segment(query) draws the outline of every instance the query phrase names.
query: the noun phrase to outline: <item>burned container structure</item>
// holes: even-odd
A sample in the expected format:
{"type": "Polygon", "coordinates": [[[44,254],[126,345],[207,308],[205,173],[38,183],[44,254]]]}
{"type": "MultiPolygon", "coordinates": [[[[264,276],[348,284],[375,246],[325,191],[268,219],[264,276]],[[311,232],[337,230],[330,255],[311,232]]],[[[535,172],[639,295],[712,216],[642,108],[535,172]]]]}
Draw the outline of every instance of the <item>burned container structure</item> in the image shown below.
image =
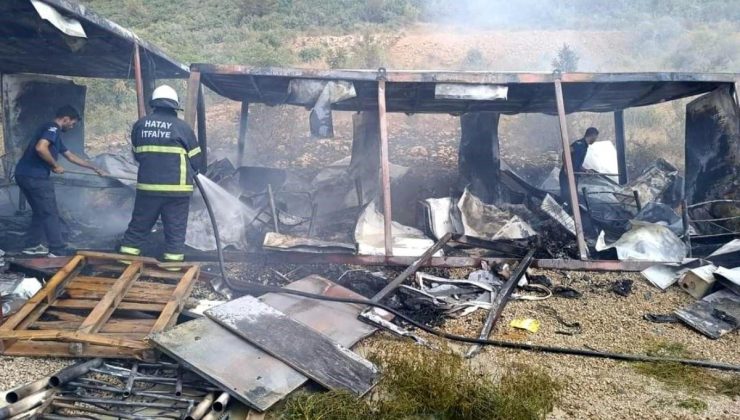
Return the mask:
{"type": "MultiPolygon", "coordinates": [[[[76,154],[85,156],[85,115],[87,88],[84,84],[89,79],[134,80],[135,86],[138,116],[146,115],[149,100],[157,79],[186,79],[189,74],[188,67],[167,56],[162,50],[142,39],[129,30],[96,14],[88,8],[76,2],[63,0],[8,0],[0,3],[0,76],[2,88],[3,164],[3,186],[11,192],[2,203],[4,226],[21,226],[16,210],[27,210],[23,197],[18,196],[13,181],[14,169],[29,140],[39,125],[50,120],[59,107],[69,103],[79,110],[83,118],[75,129],[65,134],[65,145],[76,154]]],[[[102,230],[113,223],[105,212],[81,212],[89,209],[91,196],[102,189],[117,188],[116,192],[123,194],[125,189],[132,187],[112,178],[98,178],[92,173],[74,173],[76,168],[61,177],[51,177],[60,187],[59,201],[61,210],[76,215],[82,225],[94,225],[95,229],[102,230]]],[[[3,240],[0,247],[11,252],[17,240],[3,240]]],[[[95,161],[115,177],[125,175],[95,161]]],[[[108,154],[108,161],[125,161],[125,157],[108,154]]],[[[128,216],[127,209],[121,209],[121,221],[128,216]]],[[[121,232],[106,231],[111,237],[121,232]]],[[[124,176],[135,177],[135,172],[124,176]]],[[[132,190],[124,194],[133,195],[132,190]]]]}
{"type": "MultiPolygon", "coordinates": [[[[629,202],[629,216],[634,217],[648,201],[640,202],[640,191],[648,191],[645,200],[657,201],[649,187],[651,180],[628,180],[624,110],[699,96],[687,109],[686,180],[686,204],[673,207],[676,211],[685,213],[700,201],[723,199],[728,206],[736,206],[737,188],[728,188],[722,177],[709,176],[706,167],[696,162],[707,162],[695,144],[702,144],[701,138],[711,134],[714,142],[711,154],[727,174],[737,170],[738,76],[733,74],[660,73],[528,73],[364,70],[324,70],[252,67],[232,65],[192,64],[185,120],[197,127],[202,149],[207,147],[203,86],[222,96],[241,103],[237,161],[242,162],[249,149],[247,142],[249,108],[251,104],[294,105],[310,109],[309,122],[312,134],[321,137],[332,136],[332,111],[355,111],[351,166],[358,182],[358,204],[367,204],[373,196],[378,198],[383,217],[383,252],[374,254],[306,256],[308,260],[409,263],[413,258],[394,254],[394,224],[392,220],[391,183],[392,165],[389,161],[387,113],[426,114],[450,114],[460,117],[462,136],[459,154],[459,183],[485,203],[501,204],[515,197],[518,202],[534,196],[543,203],[541,208],[549,208],[546,192],[529,184],[501,163],[499,150],[498,123],[500,116],[527,113],[558,115],[563,149],[568,151],[572,138],[565,115],[581,112],[613,113],[618,167],[617,179],[610,192],[620,204],[629,202]],[[697,103],[708,100],[714,105],[701,107],[703,116],[697,114],[697,103]],[[698,124],[714,124],[711,131],[704,130],[698,124]],[[694,193],[698,181],[702,197],[694,193]],[[704,194],[714,188],[718,193],[704,194]]],[[[576,255],[584,262],[581,268],[619,268],[634,269],[644,263],[631,261],[596,261],[596,239],[583,229],[592,223],[592,211],[598,200],[578,188],[569,153],[565,153],[563,163],[571,191],[578,191],[570,201],[571,215],[565,215],[576,245],[576,255]]],[[[477,264],[476,258],[434,257],[428,263],[441,265],[477,264]]],[[[668,172],[674,181],[675,169],[658,162],[652,172],[662,180],[668,172]]],[[[691,215],[684,214],[683,233],[688,243],[691,215]]],[[[554,257],[541,265],[554,267],[563,264],[554,257]]],[[[291,256],[297,261],[305,258],[295,253],[291,256]]]]}

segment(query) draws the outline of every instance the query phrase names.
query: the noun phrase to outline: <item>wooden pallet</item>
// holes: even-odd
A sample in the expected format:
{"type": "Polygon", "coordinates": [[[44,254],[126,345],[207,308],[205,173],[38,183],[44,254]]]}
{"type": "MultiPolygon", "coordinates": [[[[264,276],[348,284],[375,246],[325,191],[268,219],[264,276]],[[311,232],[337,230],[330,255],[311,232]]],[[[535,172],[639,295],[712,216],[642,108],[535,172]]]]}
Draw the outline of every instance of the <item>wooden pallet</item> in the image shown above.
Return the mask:
{"type": "Polygon", "coordinates": [[[75,256],[49,280],[43,288],[0,326],[0,352],[5,355],[75,357],[134,358],[148,360],[156,358],[156,354],[144,339],[150,334],[164,331],[174,325],[200,273],[199,266],[191,263],[172,263],[162,264],[151,258],[122,256],[115,254],[82,252],[75,256]],[[130,266],[120,265],[115,277],[80,275],[84,270],[102,262],[115,264],[122,259],[131,260],[130,266]],[[180,268],[180,272],[165,271],[161,268],[180,268]]]}

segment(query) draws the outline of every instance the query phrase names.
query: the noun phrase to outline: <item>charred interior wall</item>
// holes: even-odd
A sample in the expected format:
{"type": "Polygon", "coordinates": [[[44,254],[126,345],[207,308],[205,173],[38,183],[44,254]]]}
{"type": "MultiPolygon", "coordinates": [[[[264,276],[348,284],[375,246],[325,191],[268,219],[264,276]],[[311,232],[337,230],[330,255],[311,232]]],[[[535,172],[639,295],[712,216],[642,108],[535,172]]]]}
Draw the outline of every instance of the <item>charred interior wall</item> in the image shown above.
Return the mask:
{"type": "MultiPolygon", "coordinates": [[[[701,97],[686,105],[686,171],[685,194],[689,204],[718,199],[729,199],[740,200],[740,111],[732,92],[733,88],[729,84],[701,97]]],[[[713,210],[721,212],[721,208],[713,210]]]]}
{"type": "Polygon", "coordinates": [[[461,191],[467,186],[471,192],[486,202],[494,202],[499,200],[501,196],[499,179],[500,167],[500,154],[498,132],[498,127],[500,114],[495,112],[471,112],[462,115],[460,119],[461,123],[461,138],[458,163],[459,175],[458,187],[461,191]]]}
{"type": "Polygon", "coordinates": [[[353,139],[350,166],[350,172],[355,180],[358,180],[362,196],[362,204],[366,204],[376,197],[380,190],[379,186],[380,178],[380,133],[379,116],[378,112],[364,111],[353,115],[353,139]]]}
{"type": "MultiPolygon", "coordinates": [[[[2,79],[3,107],[6,126],[5,131],[5,156],[3,161],[7,176],[14,167],[38,126],[53,119],[58,108],[64,105],[69,104],[75,107],[84,117],[86,87],[74,83],[70,80],[46,76],[16,75],[4,75],[2,79]]],[[[75,153],[82,154],[84,150],[84,118],[73,131],[65,133],[64,140],[66,147],[75,153]]]]}

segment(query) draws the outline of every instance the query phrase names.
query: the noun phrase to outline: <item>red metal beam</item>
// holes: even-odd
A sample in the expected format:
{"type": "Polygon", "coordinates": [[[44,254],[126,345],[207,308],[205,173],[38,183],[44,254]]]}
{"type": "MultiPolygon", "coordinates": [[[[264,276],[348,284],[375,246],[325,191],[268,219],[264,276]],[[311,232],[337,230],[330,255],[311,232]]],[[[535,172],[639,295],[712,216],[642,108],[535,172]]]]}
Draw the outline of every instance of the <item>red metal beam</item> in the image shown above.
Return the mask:
{"type": "Polygon", "coordinates": [[[578,247],[581,260],[586,260],[588,257],[588,252],[583,232],[578,196],[572,161],[570,151],[570,143],[567,126],[567,122],[561,81],[557,77],[554,82],[555,88],[556,100],[558,112],[563,150],[563,155],[565,170],[568,180],[571,209],[574,220],[578,247]]]}
{"type": "MultiPolygon", "coordinates": [[[[416,257],[397,256],[391,257],[327,253],[275,252],[248,253],[224,252],[224,259],[229,262],[249,262],[269,264],[337,264],[367,266],[399,266],[408,267],[420,258],[416,257]]],[[[571,259],[539,259],[532,262],[532,267],[546,269],[584,271],[619,271],[636,272],[661,263],[644,261],[588,260],[584,261],[571,259]]],[[[518,261],[518,257],[506,258],[452,257],[433,257],[422,266],[427,267],[452,268],[479,267],[482,261],[492,264],[518,261]]],[[[187,261],[217,261],[213,254],[200,253],[186,256],[187,261]]]]}
{"type": "Polygon", "coordinates": [[[136,91],[137,95],[138,113],[139,118],[143,118],[146,114],[146,109],[144,93],[144,89],[142,71],[140,53],[140,49],[137,42],[134,49],[134,62],[135,84],[136,91]]]}
{"type": "Polygon", "coordinates": [[[386,105],[386,82],[382,79],[378,81],[378,103],[379,121],[380,145],[381,183],[383,200],[385,256],[393,256],[392,241],[392,213],[389,156],[386,105]]]}

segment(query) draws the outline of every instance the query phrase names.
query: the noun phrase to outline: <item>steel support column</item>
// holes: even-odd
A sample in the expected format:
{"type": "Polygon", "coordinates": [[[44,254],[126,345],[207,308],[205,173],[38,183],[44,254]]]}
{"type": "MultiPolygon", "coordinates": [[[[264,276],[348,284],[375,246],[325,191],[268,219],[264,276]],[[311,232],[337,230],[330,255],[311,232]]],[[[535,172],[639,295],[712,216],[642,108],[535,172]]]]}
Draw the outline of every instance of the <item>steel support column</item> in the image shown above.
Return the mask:
{"type": "Polygon", "coordinates": [[[198,89],[198,94],[196,110],[197,124],[197,137],[199,145],[201,149],[203,163],[207,166],[208,160],[206,122],[205,99],[202,85],[200,85],[198,89]]]}
{"type": "Polygon", "coordinates": [[[140,49],[138,44],[134,44],[134,63],[135,86],[137,97],[137,106],[139,119],[146,115],[146,109],[144,91],[144,86],[142,72],[141,60],[140,53],[140,49]]]}
{"type": "Polygon", "coordinates": [[[248,120],[249,102],[245,101],[242,101],[241,106],[241,110],[239,123],[238,142],[238,149],[237,166],[239,167],[243,165],[247,139],[248,125],[248,120]]]}
{"type": "Polygon", "coordinates": [[[191,128],[195,128],[197,109],[197,105],[201,82],[200,81],[201,73],[196,70],[191,71],[188,83],[187,97],[184,109],[185,111],[184,120],[191,128]]]}
{"type": "Polygon", "coordinates": [[[624,115],[624,110],[614,111],[615,138],[617,155],[618,168],[619,184],[623,185],[627,184],[628,180],[626,161],[626,145],[625,138],[624,115]]]}
{"type": "Polygon", "coordinates": [[[580,259],[585,261],[588,257],[588,252],[584,236],[575,179],[573,166],[570,151],[570,146],[565,109],[562,86],[560,79],[556,78],[554,82],[556,98],[561,134],[565,171],[568,179],[570,203],[574,220],[580,259]]]}
{"type": "Polygon", "coordinates": [[[390,173],[388,145],[387,117],[386,112],[386,82],[381,78],[378,82],[378,106],[380,134],[380,152],[381,174],[381,184],[383,200],[384,228],[385,256],[389,257],[393,255],[392,244],[392,223],[390,173]]]}

